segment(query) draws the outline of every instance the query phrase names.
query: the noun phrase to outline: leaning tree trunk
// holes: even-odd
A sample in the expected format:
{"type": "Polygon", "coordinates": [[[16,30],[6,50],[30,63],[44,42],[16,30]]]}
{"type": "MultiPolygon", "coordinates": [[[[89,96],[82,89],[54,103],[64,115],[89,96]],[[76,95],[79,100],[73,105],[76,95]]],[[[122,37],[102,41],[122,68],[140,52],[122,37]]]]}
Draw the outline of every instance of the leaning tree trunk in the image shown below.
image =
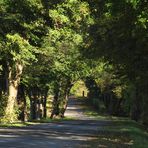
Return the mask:
{"type": "Polygon", "coordinates": [[[72,85],[69,81],[68,86],[65,90],[64,100],[63,104],[64,102],[63,107],[61,113],[61,117],[63,118],[66,110],[67,108],[69,95],[71,89],[73,85],[72,85]]]}
{"type": "Polygon", "coordinates": [[[5,113],[5,117],[7,120],[11,122],[15,120],[16,119],[15,114],[14,108],[17,96],[18,88],[18,87],[20,80],[23,68],[23,65],[19,63],[16,63],[15,68],[15,70],[10,67],[9,68],[8,85],[9,83],[8,88],[8,99],[6,108],[5,113]]]}
{"type": "Polygon", "coordinates": [[[59,104],[60,106],[59,102],[59,98],[60,94],[59,96],[60,91],[59,86],[58,86],[55,91],[55,94],[53,100],[53,107],[50,118],[52,119],[54,116],[58,116],[60,112],[59,104]]]}
{"type": "Polygon", "coordinates": [[[64,118],[65,110],[66,112],[68,102],[68,98],[69,94],[66,93],[64,99],[64,100],[63,104],[64,102],[63,107],[60,114],[61,117],[64,118]]]}

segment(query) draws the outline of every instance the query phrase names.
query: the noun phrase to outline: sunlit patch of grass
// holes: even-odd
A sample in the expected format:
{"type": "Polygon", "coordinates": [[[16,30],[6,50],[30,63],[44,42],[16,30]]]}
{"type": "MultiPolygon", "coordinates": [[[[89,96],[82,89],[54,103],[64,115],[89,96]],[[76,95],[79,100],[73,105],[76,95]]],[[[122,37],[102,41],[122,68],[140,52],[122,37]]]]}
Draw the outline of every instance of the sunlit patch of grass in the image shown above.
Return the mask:
{"type": "Polygon", "coordinates": [[[33,122],[15,122],[13,123],[0,123],[0,127],[23,127],[31,125],[35,125],[39,123],[33,122]]]}
{"type": "Polygon", "coordinates": [[[67,121],[75,120],[75,118],[71,117],[66,117],[62,118],[52,118],[54,119],[49,118],[41,119],[40,121],[36,121],[42,123],[54,122],[67,121]]]}
{"type": "Polygon", "coordinates": [[[47,118],[39,120],[34,120],[27,122],[20,122],[6,123],[0,123],[0,127],[24,127],[32,125],[35,125],[43,123],[56,122],[67,121],[76,120],[72,117],[65,117],[63,118],[57,118],[53,119],[47,118]]]}

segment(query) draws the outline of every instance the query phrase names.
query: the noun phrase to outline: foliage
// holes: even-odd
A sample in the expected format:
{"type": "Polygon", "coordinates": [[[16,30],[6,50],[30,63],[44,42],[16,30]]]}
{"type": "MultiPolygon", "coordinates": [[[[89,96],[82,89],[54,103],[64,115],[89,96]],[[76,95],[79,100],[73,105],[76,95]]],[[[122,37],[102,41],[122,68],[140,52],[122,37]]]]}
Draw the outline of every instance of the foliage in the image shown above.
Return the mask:
{"type": "MultiPolygon", "coordinates": [[[[109,83],[111,80],[115,80],[118,86],[118,94],[119,92],[119,88],[123,88],[124,96],[126,95],[125,89],[131,88],[129,87],[134,85],[134,90],[130,91],[132,98],[127,98],[133,101],[130,105],[130,110],[132,119],[138,120],[142,119],[146,124],[147,118],[142,115],[147,115],[147,109],[141,108],[147,105],[147,95],[146,91],[148,82],[147,81],[147,66],[148,62],[146,56],[147,58],[147,22],[148,18],[147,14],[147,1],[131,0],[117,1],[109,0],[111,1],[100,1],[95,3],[88,0],[95,22],[90,29],[90,35],[87,41],[89,43],[86,47],[82,52],[85,56],[96,60],[102,58],[111,65],[113,66],[113,75],[109,72],[107,78],[109,83]],[[114,74],[117,79],[112,78],[114,74]],[[112,75],[111,77],[108,76],[112,75]]],[[[117,87],[116,90],[110,89],[112,91],[117,92],[117,87]]],[[[103,82],[103,79],[99,80],[103,82]]]]}
{"type": "Polygon", "coordinates": [[[25,91],[32,101],[31,94],[35,91],[34,100],[37,95],[40,101],[49,90],[55,97],[57,90],[59,95],[56,104],[65,105],[65,99],[74,83],[81,79],[86,82],[90,96],[95,95],[95,104],[99,104],[102,100],[106,108],[109,113],[114,113],[123,112],[123,114],[130,115],[135,120],[142,120],[146,125],[148,121],[147,115],[148,113],[147,107],[148,99],[147,87],[148,89],[148,72],[147,68],[148,64],[147,51],[148,46],[147,41],[148,34],[147,30],[148,26],[148,6],[146,0],[125,0],[121,1],[109,0],[92,0],[62,0],[64,1],[54,0],[48,1],[42,0],[1,0],[0,5],[0,83],[1,87],[0,92],[9,95],[9,87],[11,82],[15,82],[18,77],[17,87],[21,84],[25,86],[25,91]],[[18,69],[21,64],[24,70],[20,74],[18,69]],[[11,80],[9,79],[12,73],[11,80]]]}
{"type": "Polygon", "coordinates": [[[4,116],[5,109],[7,101],[7,96],[3,94],[0,96],[0,115],[1,117],[4,116]]]}
{"type": "Polygon", "coordinates": [[[88,90],[85,85],[85,83],[81,80],[79,81],[77,81],[73,86],[70,93],[75,96],[78,97],[83,97],[85,96],[86,97],[87,97],[88,91],[88,90]],[[83,96],[83,92],[84,94],[84,96],[83,96]]]}

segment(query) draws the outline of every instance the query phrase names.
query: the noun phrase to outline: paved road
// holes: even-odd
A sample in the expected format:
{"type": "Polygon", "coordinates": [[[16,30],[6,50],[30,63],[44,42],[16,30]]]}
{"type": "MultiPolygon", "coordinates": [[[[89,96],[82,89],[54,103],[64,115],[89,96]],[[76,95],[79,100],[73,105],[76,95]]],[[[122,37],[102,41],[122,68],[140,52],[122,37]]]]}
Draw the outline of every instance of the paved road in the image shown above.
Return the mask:
{"type": "Polygon", "coordinates": [[[83,110],[81,107],[81,102],[80,102],[75,99],[71,99],[69,103],[68,108],[66,112],[66,116],[71,116],[76,118],[76,120],[58,122],[56,123],[45,123],[37,125],[27,127],[19,128],[0,128],[0,148],[34,148],[32,147],[39,148],[95,148],[99,147],[102,148],[107,146],[101,144],[98,140],[98,130],[100,129],[107,124],[109,124],[105,121],[100,121],[96,120],[93,118],[88,117],[83,114],[83,110]]]}

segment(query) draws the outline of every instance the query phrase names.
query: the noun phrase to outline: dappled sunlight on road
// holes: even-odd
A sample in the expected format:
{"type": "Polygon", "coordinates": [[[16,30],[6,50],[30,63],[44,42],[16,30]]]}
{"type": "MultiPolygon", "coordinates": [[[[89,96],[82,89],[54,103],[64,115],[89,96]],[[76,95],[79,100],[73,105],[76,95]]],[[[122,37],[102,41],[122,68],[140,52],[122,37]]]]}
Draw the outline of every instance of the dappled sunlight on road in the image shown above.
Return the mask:
{"type": "Polygon", "coordinates": [[[84,115],[83,107],[81,105],[81,101],[79,101],[75,99],[70,99],[66,113],[66,116],[71,117],[75,118],[74,119],[65,121],[61,121],[46,123],[39,124],[26,127],[22,127],[16,128],[17,127],[9,128],[0,128],[0,148],[30,148],[34,147],[39,148],[89,148],[112,148],[119,147],[122,143],[122,148],[127,148],[130,146],[128,142],[129,141],[124,142],[119,139],[115,136],[110,139],[110,137],[107,137],[105,132],[104,132],[102,127],[106,128],[105,127],[111,123],[108,121],[102,121],[84,115]]]}
{"type": "Polygon", "coordinates": [[[94,117],[88,116],[84,114],[84,110],[82,104],[83,106],[83,102],[82,101],[75,98],[73,99],[74,98],[70,98],[69,100],[67,109],[65,113],[65,116],[71,118],[78,119],[82,119],[80,120],[85,119],[83,120],[96,119],[94,117]]]}

